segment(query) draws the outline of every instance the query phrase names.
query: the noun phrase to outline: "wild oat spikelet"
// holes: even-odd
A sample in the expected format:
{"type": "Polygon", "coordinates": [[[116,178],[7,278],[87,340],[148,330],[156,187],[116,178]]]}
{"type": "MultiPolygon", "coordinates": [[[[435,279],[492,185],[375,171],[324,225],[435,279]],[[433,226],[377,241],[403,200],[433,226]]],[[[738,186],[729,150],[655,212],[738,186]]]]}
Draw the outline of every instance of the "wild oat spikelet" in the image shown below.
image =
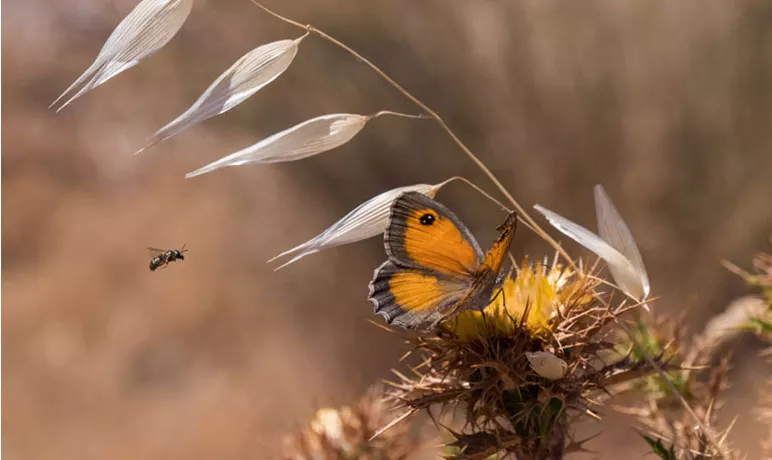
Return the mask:
{"type": "Polygon", "coordinates": [[[620,314],[631,308],[622,304],[613,307],[608,296],[599,291],[600,282],[592,274],[567,269],[557,264],[531,263],[525,260],[514,277],[504,279],[502,292],[494,294],[491,304],[481,312],[465,311],[444,323],[438,331],[421,333],[409,339],[423,358],[423,364],[415,370],[415,376],[401,376],[389,396],[407,411],[429,411],[436,406],[442,409],[464,409],[465,425],[461,433],[452,433],[456,439],[451,445],[459,449],[451,458],[482,459],[492,455],[513,455],[520,459],[561,459],[565,453],[582,450],[582,442],[572,442],[569,427],[576,417],[585,414],[596,416],[591,408],[593,395],[601,393],[607,386],[639,377],[653,370],[646,364],[632,362],[621,354],[611,363],[608,356],[615,354],[612,343],[605,342],[606,330],[620,314]]]}
{"type": "Polygon", "coordinates": [[[387,459],[402,460],[409,458],[426,447],[427,442],[422,439],[420,429],[416,424],[403,424],[371,440],[377,430],[386,424],[394,416],[383,396],[382,389],[377,387],[372,389],[352,407],[326,408],[318,410],[304,431],[286,440],[286,449],[282,458],[289,460],[338,460],[342,459],[373,460],[383,460],[387,459]]]}

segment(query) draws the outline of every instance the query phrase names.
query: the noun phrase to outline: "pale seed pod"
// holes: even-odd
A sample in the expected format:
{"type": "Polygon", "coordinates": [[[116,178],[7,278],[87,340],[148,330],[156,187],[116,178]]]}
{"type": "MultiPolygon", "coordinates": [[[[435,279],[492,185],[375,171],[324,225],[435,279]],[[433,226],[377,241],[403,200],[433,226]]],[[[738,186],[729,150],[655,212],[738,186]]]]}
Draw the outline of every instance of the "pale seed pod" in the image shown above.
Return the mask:
{"type": "Polygon", "coordinates": [[[531,368],[540,376],[550,380],[558,380],[564,377],[567,371],[568,366],[566,362],[548,351],[538,351],[536,352],[526,352],[525,355],[529,362],[531,368]]]}

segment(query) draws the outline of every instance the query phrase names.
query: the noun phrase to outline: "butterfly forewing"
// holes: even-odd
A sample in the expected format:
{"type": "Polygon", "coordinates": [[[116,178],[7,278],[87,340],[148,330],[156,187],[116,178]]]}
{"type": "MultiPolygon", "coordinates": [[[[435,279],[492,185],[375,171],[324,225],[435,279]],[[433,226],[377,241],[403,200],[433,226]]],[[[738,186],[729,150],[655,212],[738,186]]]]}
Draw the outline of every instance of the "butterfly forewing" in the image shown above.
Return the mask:
{"type": "Polygon", "coordinates": [[[517,214],[513,212],[509,214],[506,220],[498,229],[500,233],[499,236],[486,255],[482,263],[482,267],[491,271],[497,275],[500,271],[507,254],[510,248],[516,227],[517,221],[517,214]]]}
{"type": "Polygon", "coordinates": [[[385,246],[390,259],[402,266],[435,271],[443,275],[462,278],[467,277],[477,271],[483,258],[481,249],[469,230],[449,209],[420,193],[410,192],[402,195],[395,202],[392,208],[389,227],[385,235],[385,246]]]}

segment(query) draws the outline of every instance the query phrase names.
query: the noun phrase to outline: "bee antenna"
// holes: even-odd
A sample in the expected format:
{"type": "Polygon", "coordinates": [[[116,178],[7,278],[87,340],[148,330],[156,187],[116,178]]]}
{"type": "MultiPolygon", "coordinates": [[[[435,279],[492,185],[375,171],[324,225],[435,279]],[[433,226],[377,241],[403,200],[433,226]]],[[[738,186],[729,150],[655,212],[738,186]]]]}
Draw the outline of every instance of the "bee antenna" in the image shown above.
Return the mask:
{"type": "Polygon", "coordinates": [[[183,244],[181,248],[180,252],[186,252],[187,250],[185,249],[186,245],[187,244],[183,244]]]}

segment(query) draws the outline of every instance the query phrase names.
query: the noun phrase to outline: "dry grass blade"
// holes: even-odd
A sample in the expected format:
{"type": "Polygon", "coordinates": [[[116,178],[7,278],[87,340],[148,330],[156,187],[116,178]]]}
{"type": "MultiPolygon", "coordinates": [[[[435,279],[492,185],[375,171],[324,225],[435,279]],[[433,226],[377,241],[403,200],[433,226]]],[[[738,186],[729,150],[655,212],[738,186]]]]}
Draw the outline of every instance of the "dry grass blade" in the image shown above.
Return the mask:
{"type": "MultiPolygon", "coordinates": [[[[594,187],[594,193],[599,236],[629,260],[637,273],[640,281],[642,296],[636,298],[640,300],[647,297],[650,291],[650,286],[647,273],[640,252],[631,232],[612,202],[602,185],[598,184],[594,187]]],[[[619,268],[610,265],[609,268],[614,279],[624,278],[623,272],[617,275],[615,271],[619,268]]]]}
{"type": "Polygon", "coordinates": [[[213,82],[187,111],[155,133],[148,141],[147,145],[135,153],[139,153],[154,145],[175,135],[195,124],[228,111],[240,104],[280,76],[292,63],[297,53],[299,44],[306,35],[294,40],[281,40],[264,45],[252,50],[240,58],[213,82]]]}
{"type": "Polygon", "coordinates": [[[545,216],[552,226],[581,245],[597,255],[607,263],[614,280],[621,290],[637,300],[642,300],[644,293],[644,283],[641,275],[630,260],[604,240],[594,233],[562,216],[536,204],[534,208],[545,216]]]}
{"type": "Polygon", "coordinates": [[[143,0],[125,17],[108,38],[95,60],[87,70],[48,107],[52,107],[80,86],[78,91],[57,109],[57,112],[88,91],[99,86],[120,73],[136,65],[159,50],[170,41],[183,25],[192,8],[193,0],[143,0]]]}
{"type": "Polygon", "coordinates": [[[415,191],[433,198],[441,188],[452,179],[435,185],[419,184],[396,188],[380,194],[361,204],[338,221],[315,237],[272,258],[268,262],[287,256],[293,256],[290,260],[277,268],[278,270],[308,255],[330,248],[356,242],[382,234],[388,226],[389,213],[393,202],[402,194],[409,191],[415,191]]]}

